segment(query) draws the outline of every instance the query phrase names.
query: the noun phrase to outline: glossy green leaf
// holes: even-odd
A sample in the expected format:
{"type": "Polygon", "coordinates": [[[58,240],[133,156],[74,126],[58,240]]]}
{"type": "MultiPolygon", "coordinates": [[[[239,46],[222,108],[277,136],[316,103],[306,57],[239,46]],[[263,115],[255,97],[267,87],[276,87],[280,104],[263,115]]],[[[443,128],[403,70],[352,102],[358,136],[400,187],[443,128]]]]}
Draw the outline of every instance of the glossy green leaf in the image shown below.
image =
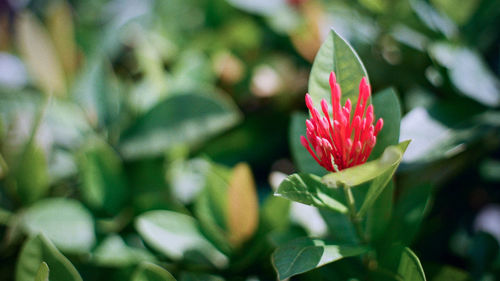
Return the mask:
{"type": "Polygon", "coordinates": [[[295,164],[300,172],[309,173],[322,176],[326,174],[327,170],[320,166],[309,153],[306,148],[303,147],[300,140],[300,136],[304,135],[305,137],[306,131],[306,123],[307,115],[302,113],[297,112],[292,115],[290,123],[289,136],[289,142],[292,156],[295,164]]]}
{"type": "Polygon", "coordinates": [[[407,147],[410,141],[405,141],[396,146],[391,146],[387,147],[381,157],[375,160],[337,172],[329,174],[323,177],[322,181],[329,187],[334,188],[346,185],[352,187],[357,186],[364,183],[378,178],[376,187],[383,183],[387,183],[390,178],[401,161],[403,154],[407,147]]]}
{"type": "Polygon", "coordinates": [[[35,277],[35,281],[49,281],[49,268],[46,262],[42,262],[39,267],[35,277]]]}
{"type": "Polygon", "coordinates": [[[329,82],[329,76],[331,71],[335,72],[338,84],[340,85],[342,93],[342,102],[349,98],[353,104],[356,104],[359,93],[359,83],[363,77],[368,77],[366,70],[359,57],[352,47],[332,29],[324,42],[321,46],[315,58],[311,71],[308,90],[316,106],[319,106],[321,99],[325,99],[330,102],[331,96],[331,92],[329,82]]]}
{"type": "Polygon", "coordinates": [[[407,245],[411,243],[419,229],[419,228],[432,197],[432,186],[428,184],[414,186],[403,191],[398,200],[395,204],[392,218],[386,233],[387,241],[400,241],[407,245]]]}
{"type": "Polygon", "coordinates": [[[380,158],[380,166],[386,165],[383,163],[390,163],[390,165],[382,168],[383,172],[376,177],[371,183],[364,201],[360,209],[359,214],[361,217],[365,214],[374,203],[375,201],[382,192],[392,178],[402,159],[404,153],[410,141],[405,141],[396,146],[391,146],[386,149],[380,158]]]}
{"type": "Polygon", "coordinates": [[[86,146],[80,154],[78,158],[79,166],[82,182],[82,192],[83,198],[88,205],[97,210],[103,210],[110,214],[115,214],[120,211],[127,198],[128,192],[125,179],[125,175],[123,171],[121,160],[117,154],[108,144],[101,140],[92,140],[86,146]]]}
{"type": "Polygon", "coordinates": [[[147,262],[143,262],[137,268],[132,276],[131,280],[134,281],[176,281],[176,279],[166,270],[159,266],[152,263],[147,262]]]}
{"type": "Polygon", "coordinates": [[[366,224],[365,228],[367,237],[370,241],[381,239],[384,239],[384,234],[387,229],[390,222],[393,210],[394,184],[392,179],[383,190],[372,206],[367,213],[366,224]]]}
{"type": "Polygon", "coordinates": [[[347,213],[347,209],[344,198],[344,191],[340,188],[329,188],[321,182],[321,178],[311,174],[300,173],[302,174],[293,174],[287,177],[280,185],[275,194],[277,196],[283,197],[300,203],[324,208],[343,213],[347,213]]]}
{"type": "Polygon", "coordinates": [[[150,211],[138,216],[135,222],[135,227],[144,240],[153,248],[172,259],[177,260],[184,258],[187,254],[196,253],[200,254],[217,266],[221,267],[227,264],[227,258],[212,245],[201,233],[198,224],[195,219],[187,215],[169,211],[157,210],[159,211],[150,211]]]}
{"type": "Polygon", "coordinates": [[[405,280],[412,281],[425,281],[426,279],[424,271],[417,256],[410,249],[406,247],[402,252],[399,264],[397,271],[400,276],[405,280]]]}
{"type": "Polygon", "coordinates": [[[171,96],[156,105],[148,112],[137,120],[134,125],[123,134],[120,146],[120,150],[126,158],[150,157],[160,155],[173,146],[179,144],[184,144],[193,145],[198,144],[219,133],[235,125],[240,120],[240,114],[236,107],[231,101],[221,97],[188,93],[184,93],[171,96]]]}
{"type": "Polygon", "coordinates": [[[345,214],[324,209],[319,209],[320,214],[326,224],[328,228],[328,237],[336,244],[358,244],[359,240],[353,225],[348,215],[349,214],[345,214]]]}
{"type": "Polygon", "coordinates": [[[278,248],[272,255],[272,259],[275,270],[277,271],[279,280],[283,280],[292,276],[309,271],[335,261],[339,260],[343,258],[357,256],[367,252],[368,248],[361,246],[333,245],[329,244],[322,240],[318,239],[304,238],[300,238],[278,248]]]}
{"type": "Polygon", "coordinates": [[[127,245],[120,236],[116,235],[112,235],[103,240],[98,247],[94,250],[92,258],[95,264],[100,266],[113,267],[123,267],[132,265],[137,264],[144,261],[148,261],[152,262],[156,260],[153,255],[144,248],[134,248],[127,245]]]}
{"type": "Polygon", "coordinates": [[[59,198],[40,200],[26,210],[21,219],[21,224],[26,232],[30,234],[44,233],[61,251],[71,253],[86,253],[93,247],[95,240],[94,222],[91,213],[79,202],[73,199],[59,198]]]}
{"type": "Polygon", "coordinates": [[[401,115],[401,107],[399,99],[394,89],[392,88],[388,88],[375,94],[372,100],[376,119],[382,118],[384,122],[384,126],[377,136],[376,146],[374,148],[369,158],[371,160],[380,157],[387,146],[398,144],[400,132],[401,115]]]}
{"type": "Polygon", "coordinates": [[[51,241],[42,234],[39,234],[28,239],[21,250],[16,267],[16,281],[33,281],[37,276],[42,262],[46,263],[50,269],[50,281],[82,281],[82,279],[76,270],[67,258],[63,256],[51,242],[51,241]]]}

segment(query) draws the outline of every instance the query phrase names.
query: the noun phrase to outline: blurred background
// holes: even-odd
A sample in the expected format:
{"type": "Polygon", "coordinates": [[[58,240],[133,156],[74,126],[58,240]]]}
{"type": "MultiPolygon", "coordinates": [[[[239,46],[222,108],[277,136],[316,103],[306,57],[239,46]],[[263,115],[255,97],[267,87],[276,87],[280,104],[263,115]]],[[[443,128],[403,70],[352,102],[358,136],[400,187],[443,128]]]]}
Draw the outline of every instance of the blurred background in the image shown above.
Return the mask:
{"type": "MultiPolygon", "coordinates": [[[[146,211],[160,209],[192,214],[205,226],[199,193],[205,191],[208,170],[233,168],[238,162],[247,162],[253,171],[262,217],[270,194],[284,176],[296,171],[288,139],[299,137],[288,130],[293,112],[305,112],[304,98],[313,58],[331,26],[353,46],[366,66],[374,93],[393,86],[401,100],[402,119],[400,140],[413,139],[397,175],[397,196],[417,186],[428,185],[430,194],[419,207],[426,217],[411,221],[415,235],[408,239],[431,279],[445,268],[454,281],[460,276],[469,276],[475,280],[500,280],[500,30],[500,1],[494,0],[341,0],[331,1],[309,0],[86,0],[0,0],[0,192],[0,280],[12,280],[18,252],[25,233],[32,230],[29,222],[12,223],[19,214],[53,198],[71,198],[88,211],[88,224],[71,227],[85,227],[81,244],[54,244],[69,257],[85,280],[124,280],[138,257],[120,263],[105,256],[104,243],[116,239],[125,246],[147,251],[134,230],[134,217],[146,211]]],[[[275,280],[268,256],[273,247],[261,245],[252,258],[238,253],[232,256],[232,270],[212,271],[229,280],[275,280]]],[[[293,209],[283,219],[301,233],[320,236],[326,227],[319,214],[293,209]]],[[[175,262],[172,271],[181,274],[191,266],[175,262]]],[[[259,230],[264,237],[274,229],[259,225],[259,230]]]]}

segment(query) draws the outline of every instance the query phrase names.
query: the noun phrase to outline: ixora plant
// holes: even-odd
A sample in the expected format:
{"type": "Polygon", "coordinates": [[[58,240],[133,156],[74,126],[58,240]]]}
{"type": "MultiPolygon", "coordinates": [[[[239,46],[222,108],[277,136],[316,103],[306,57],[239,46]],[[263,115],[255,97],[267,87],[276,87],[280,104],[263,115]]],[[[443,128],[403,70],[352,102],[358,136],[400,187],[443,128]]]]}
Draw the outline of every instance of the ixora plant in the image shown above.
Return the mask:
{"type": "Polygon", "coordinates": [[[288,278],[343,259],[342,267],[355,268],[351,277],[363,280],[425,280],[424,272],[417,257],[394,232],[402,230],[392,212],[394,187],[393,176],[410,141],[398,143],[401,114],[398,98],[391,88],[376,94],[372,97],[366,71],[358,56],[348,43],[332,30],[316,56],[309,81],[309,92],[305,98],[310,118],[300,114],[292,118],[291,147],[300,172],[289,176],[281,183],[275,195],[318,208],[329,227],[330,233],[326,239],[305,237],[293,240],[279,246],[271,257],[280,281],[288,278]],[[320,103],[322,114],[313,105],[320,103]],[[331,106],[325,101],[331,96],[331,106]],[[353,113],[352,104],[356,104],[353,113]]]}

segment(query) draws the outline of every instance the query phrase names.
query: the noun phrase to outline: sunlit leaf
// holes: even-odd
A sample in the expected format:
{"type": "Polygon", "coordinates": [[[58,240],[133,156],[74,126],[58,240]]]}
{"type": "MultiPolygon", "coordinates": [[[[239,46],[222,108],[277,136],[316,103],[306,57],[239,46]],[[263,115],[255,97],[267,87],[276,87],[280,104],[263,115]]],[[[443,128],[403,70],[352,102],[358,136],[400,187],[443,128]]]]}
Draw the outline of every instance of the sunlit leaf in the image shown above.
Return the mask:
{"type": "Polygon", "coordinates": [[[200,95],[187,93],[174,95],[159,103],[143,116],[137,120],[135,124],[128,130],[124,134],[121,140],[121,151],[126,158],[150,157],[162,154],[166,149],[180,143],[193,145],[201,142],[235,125],[240,119],[239,113],[234,104],[230,101],[223,98],[213,98],[206,95],[200,95]]]}
{"type": "Polygon", "coordinates": [[[19,15],[16,21],[16,26],[17,44],[21,52],[23,58],[31,75],[35,80],[38,85],[47,95],[54,94],[58,96],[66,96],[66,82],[62,66],[56,53],[55,48],[47,32],[40,22],[30,13],[25,11],[19,15]]]}
{"type": "Polygon", "coordinates": [[[273,254],[272,258],[274,266],[278,274],[279,280],[283,280],[295,275],[306,272],[332,262],[339,260],[343,258],[357,256],[367,252],[368,248],[361,246],[353,246],[335,245],[329,244],[324,241],[319,239],[302,238],[293,241],[284,246],[278,248],[273,254]]]}
{"type": "Polygon", "coordinates": [[[51,242],[48,238],[41,234],[29,238],[21,250],[16,268],[16,281],[33,281],[37,277],[41,263],[44,261],[50,270],[50,281],[82,281],[82,279],[76,270],[67,258],[63,256],[51,242]]]}
{"type": "Polygon", "coordinates": [[[330,102],[331,96],[331,92],[329,82],[329,76],[331,71],[335,72],[338,84],[340,85],[342,92],[342,102],[349,98],[353,104],[356,104],[359,92],[359,83],[363,77],[368,77],[365,68],[357,54],[349,44],[332,29],[319,50],[314,61],[309,79],[309,92],[316,106],[319,106],[321,99],[325,99],[330,102]]]}
{"type": "Polygon", "coordinates": [[[21,224],[26,232],[33,235],[39,233],[45,234],[61,251],[71,253],[86,253],[91,249],[95,242],[94,221],[89,211],[83,207],[81,203],[73,199],[59,198],[40,200],[28,208],[22,216],[21,224]]]}
{"type": "Polygon", "coordinates": [[[170,211],[150,211],[138,216],[135,222],[135,227],[144,240],[154,249],[173,259],[178,260],[186,257],[187,254],[201,254],[216,266],[221,267],[227,263],[227,258],[212,245],[201,233],[197,222],[190,216],[170,211]]]}
{"type": "Polygon", "coordinates": [[[228,192],[228,201],[229,205],[228,210],[228,221],[229,237],[233,245],[237,246],[249,239],[253,235],[257,228],[258,222],[259,207],[255,183],[250,168],[247,164],[241,163],[234,167],[232,176],[229,183],[228,192]]]}

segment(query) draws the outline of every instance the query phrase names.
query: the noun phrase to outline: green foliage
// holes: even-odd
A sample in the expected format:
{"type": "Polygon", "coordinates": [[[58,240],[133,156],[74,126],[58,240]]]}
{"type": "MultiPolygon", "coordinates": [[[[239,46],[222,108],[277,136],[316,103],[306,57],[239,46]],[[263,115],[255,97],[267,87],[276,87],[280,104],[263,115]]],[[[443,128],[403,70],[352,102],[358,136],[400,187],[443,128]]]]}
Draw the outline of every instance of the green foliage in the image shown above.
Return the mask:
{"type": "Polygon", "coordinates": [[[151,263],[143,262],[138,267],[134,273],[131,280],[134,281],[176,281],[176,279],[167,271],[161,267],[151,263]]]}
{"type": "Polygon", "coordinates": [[[67,258],[62,255],[57,249],[43,234],[38,234],[40,235],[33,236],[26,241],[20,253],[19,261],[16,267],[16,281],[31,281],[39,277],[43,278],[48,275],[50,268],[50,280],[59,281],[81,281],[82,279],[76,270],[67,258]]]}
{"type": "Polygon", "coordinates": [[[295,240],[277,249],[273,255],[273,263],[278,273],[279,280],[283,280],[295,275],[320,267],[343,258],[357,256],[367,252],[368,248],[361,246],[337,245],[333,245],[319,239],[301,238],[302,239],[295,240]]]}

